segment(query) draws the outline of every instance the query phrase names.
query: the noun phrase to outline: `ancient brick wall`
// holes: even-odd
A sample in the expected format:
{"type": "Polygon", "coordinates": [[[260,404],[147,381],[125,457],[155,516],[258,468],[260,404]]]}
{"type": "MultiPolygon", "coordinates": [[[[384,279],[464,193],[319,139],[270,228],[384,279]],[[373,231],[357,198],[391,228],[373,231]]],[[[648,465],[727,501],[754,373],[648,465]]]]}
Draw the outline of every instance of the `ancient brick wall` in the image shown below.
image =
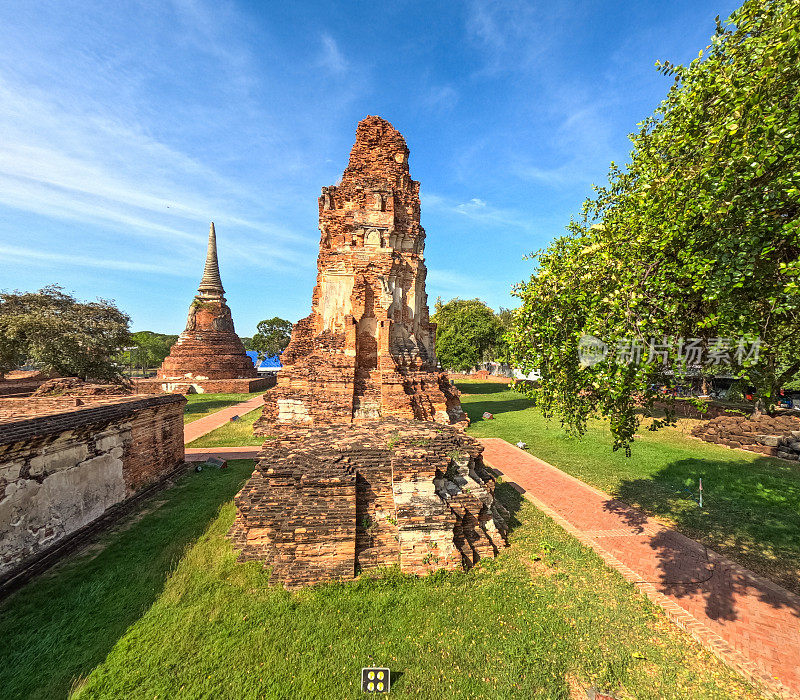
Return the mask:
{"type": "Polygon", "coordinates": [[[370,116],[359,123],[349,161],[339,185],[324,188],[318,202],[320,238],[317,281],[312,294],[312,313],[295,325],[289,346],[283,354],[277,386],[265,395],[265,410],[255,429],[266,435],[281,426],[360,422],[388,416],[444,422],[467,422],[460,404],[458,391],[438,369],[435,353],[435,324],[430,322],[425,285],[427,271],[424,261],[425,232],[420,223],[419,183],[411,179],[408,162],[409,150],[402,135],[381,117],[370,116]]]}
{"type": "Polygon", "coordinates": [[[276,374],[269,374],[252,379],[199,380],[195,379],[179,380],[175,379],[169,380],[155,378],[145,379],[133,379],[133,385],[136,392],[142,394],[149,394],[161,391],[168,393],[182,394],[201,393],[251,393],[266,390],[276,385],[276,374]]]}
{"type": "Polygon", "coordinates": [[[764,414],[759,416],[741,417],[720,416],[698,426],[692,431],[692,435],[705,441],[759,453],[764,455],[773,456],[796,462],[800,456],[800,417],[789,414],[778,414],[774,416],[764,414]]]}
{"type": "Polygon", "coordinates": [[[186,400],[181,397],[164,395],[145,397],[88,397],[77,399],[70,397],[8,399],[0,402],[0,577],[7,575],[25,562],[98,518],[110,507],[125,500],[141,489],[176,469],[184,460],[183,435],[183,408],[186,400]]]}
{"type": "Polygon", "coordinates": [[[237,515],[230,535],[242,561],[257,560],[273,567],[271,578],[292,589],[323,581],[351,579],[360,572],[380,566],[398,565],[405,572],[423,575],[439,569],[469,568],[482,558],[495,556],[504,546],[508,513],[493,499],[494,480],[481,461],[482,445],[455,427],[428,422],[388,418],[356,425],[296,428],[265,444],[253,475],[236,497],[237,515]]]}

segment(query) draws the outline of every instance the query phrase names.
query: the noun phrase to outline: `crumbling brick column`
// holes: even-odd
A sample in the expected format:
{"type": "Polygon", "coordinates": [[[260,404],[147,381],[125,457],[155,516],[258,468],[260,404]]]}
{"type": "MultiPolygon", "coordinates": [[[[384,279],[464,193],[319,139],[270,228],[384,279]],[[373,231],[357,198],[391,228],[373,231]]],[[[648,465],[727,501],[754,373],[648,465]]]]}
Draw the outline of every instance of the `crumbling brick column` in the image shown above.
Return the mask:
{"type": "Polygon", "coordinates": [[[424,230],[420,224],[419,183],[409,178],[409,150],[402,135],[381,117],[370,116],[359,123],[349,162],[339,185],[324,188],[318,202],[320,236],[317,280],[312,296],[312,313],[295,325],[289,346],[284,353],[276,387],[265,394],[265,411],[255,430],[267,435],[282,427],[359,422],[390,416],[463,424],[468,420],[460,405],[459,392],[437,368],[435,349],[435,324],[430,322],[425,287],[424,230]]]}

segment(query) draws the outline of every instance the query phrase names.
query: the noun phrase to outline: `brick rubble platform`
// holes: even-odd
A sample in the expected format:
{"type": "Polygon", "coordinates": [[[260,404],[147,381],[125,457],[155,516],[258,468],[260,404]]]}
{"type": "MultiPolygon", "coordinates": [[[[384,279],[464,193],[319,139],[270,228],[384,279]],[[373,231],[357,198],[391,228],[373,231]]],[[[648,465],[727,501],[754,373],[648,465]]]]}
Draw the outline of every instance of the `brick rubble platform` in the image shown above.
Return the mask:
{"type": "Polygon", "coordinates": [[[797,461],[800,457],[800,417],[794,412],[785,412],[771,416],[766,414],[744,417],[717,417],[694,428],[691,435],[705,441],[750,451],[791,461],[797,461]]]}
{"type": "Polygon", "coordinates": [[[526,497],[584,544],[590,547],[666,612],[672,620],[725,662],[768,690],[784,698],[800,698],[800,597],[761,577],[590,486],[498,438],[483,438],[484,460],[487,465],[515,483],[526,497]]]}
{"type": "Polygon", "coordinates": [[[493,497],[494,480],[482,465],[482,445],[456,427],[425,421],[387,419],[358,425],[299,428],[264,444],[254,473],[236,497],[237,516],[229,535],[240,552],[239,561],[257,560],[273,567],[271,577],[290,589],[325,581],[353,579],[360,571],[397,564],[404,573],[425,574],[440,569],[469,568],[483,557],[494,557],[505,544],[507,512],[493,497]]]}

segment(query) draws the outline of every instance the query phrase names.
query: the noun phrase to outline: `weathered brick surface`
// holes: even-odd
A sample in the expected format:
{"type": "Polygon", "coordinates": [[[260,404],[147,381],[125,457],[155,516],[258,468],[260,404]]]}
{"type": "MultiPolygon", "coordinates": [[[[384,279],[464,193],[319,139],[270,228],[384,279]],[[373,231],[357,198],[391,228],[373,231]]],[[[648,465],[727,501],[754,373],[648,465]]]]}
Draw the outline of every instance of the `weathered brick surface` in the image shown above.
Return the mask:
{"type": "Polygon", "coordinates": [[[264,444],[254,474],[236,497],[237,515],[230,533],[242,561],[259,560],[272,567],[272,578],[293,589],[318,582],[353,578],[358,572],[385,565],[399,565],[403,571],[422,575],[438,569],[468,568],[484,557],[493,557],[505,544],[507,512],[493,499],[494,480],[482,465],[482,446],[455,426],[390,418],[356,425],[298,428],[264,444]]]}
{"type": "Polygon", "coordinates": [[[133,380],[135,391],[142,394],[152,393],[160,391],[178,394],[207,393],[251,393],[266,390],[276,385],[276,378],[273,373],[264,377],[217,380],[199,380],[194,378],[181,380],[169,380],[154,378],[133,380]]]}
{"type": "Polygon", "coordinates": [[[425,232],[420,223],[419,183],[409,177],[408,150],[403,136],[382,118],[371,116],[359,123],[348,166],[339,185],[323,188],[319,203],[319,227],[321,232],[317,281],[312,295],[312,313],[294,326],[290,343],[284,353],[276,387],[265,394],[265,410],[255,429],[266,435],[283,426],[360,422],[388,416],[444,422],[465,422],[467,418],[460,406],[459,392],[437,368],[435,352],[435,324],[430,322],[425,289],[426,269],[423,256],[425,232]]]}
{"type": "Polygon", "coordinates": [[[0,577],[6,577],[33,557],[97,519],[110,507],[125,500],[183,463],[183,411],[185,400],[179,396],[88,396],[78,398],[69,396],[2,400],[0,404],[0,577]]]}
{"type": "Polygon", "coordinates": [[[173,380],[178,384],[196,383],[205,380],[228,380],[244,378],[256,379],[257,375],[253,362],[246,354],[243,344],[235,332],[231,312],[226,302],[218,268],[215,230],[212,222],[210,230],[206,265],[198,291],[190,307],[186,328],[171,349],[170,354],[163,362],[157,376],[163,380],[173,380]]]}
{"type": "Polygon", "coordinates": [[[800,454],[800,416],[779,413],[773,416],[765,414],[759,416],[739,417],[729,417],[723,416],[715,418],[694,428],[691,434],[705,441],[777,457],[796,462],[800,454]]]}

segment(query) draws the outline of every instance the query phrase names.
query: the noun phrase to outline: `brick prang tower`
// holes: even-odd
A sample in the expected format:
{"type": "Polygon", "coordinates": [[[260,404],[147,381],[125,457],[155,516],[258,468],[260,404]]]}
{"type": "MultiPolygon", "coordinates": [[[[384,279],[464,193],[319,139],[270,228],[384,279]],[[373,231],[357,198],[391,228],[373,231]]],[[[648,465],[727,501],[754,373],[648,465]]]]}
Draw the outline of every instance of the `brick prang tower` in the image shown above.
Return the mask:
{"type": "Polygon", "coordinates": [[[277,386],[266,394],[263,416],[256,424],[256,431],[266,435],[278,427],[360,422],[387,417],[437,421],[443,423],[467,423],[467,418],[461,407],[458,391],[438,369],[435,351],[435,324],[430,322],[425,288],[426,270],[423,257],[425,232],[420,223],[419,183],[409,177],[409,150],[402,135],[389,123],[378,116],[369,116],[359,123],[349,162],[339,185],[323,188],[319,203],[319,227],[321,233],[317,280],[312,296],[312,313],[295,325],[289,345],[283,354],[277,386]]]}

